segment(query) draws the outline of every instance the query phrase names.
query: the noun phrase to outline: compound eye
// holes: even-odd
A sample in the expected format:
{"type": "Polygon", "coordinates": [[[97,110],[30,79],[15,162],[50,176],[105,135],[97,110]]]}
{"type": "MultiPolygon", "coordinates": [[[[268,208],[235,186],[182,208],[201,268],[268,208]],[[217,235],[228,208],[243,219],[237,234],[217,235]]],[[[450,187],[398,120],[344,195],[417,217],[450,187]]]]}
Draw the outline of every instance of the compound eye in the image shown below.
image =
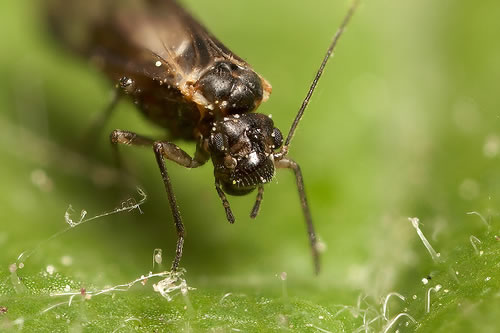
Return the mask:
{"type": "Polygon", "coordinates": [[[283,137],[281,132],[278,128],[274,128],[272,133],[271,136],[273,139],[274,148],[278,148],[282,145],[283,141],[283,137]]]}
{"type": "Polygon", "coordinates": [[[227,147],[227,146],[225,143],[225,139],[223,134],[219,132],[219,133],[214,134],[211,138],[211,143],[212,149],[213,149],[220,152],[224,151],[227,147]]]}

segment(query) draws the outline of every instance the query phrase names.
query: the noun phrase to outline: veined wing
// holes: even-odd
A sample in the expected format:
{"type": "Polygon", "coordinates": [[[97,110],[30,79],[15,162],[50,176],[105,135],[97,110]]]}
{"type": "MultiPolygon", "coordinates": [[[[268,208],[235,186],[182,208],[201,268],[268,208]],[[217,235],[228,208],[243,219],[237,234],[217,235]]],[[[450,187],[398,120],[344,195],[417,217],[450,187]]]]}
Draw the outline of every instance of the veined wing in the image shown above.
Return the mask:
{"type": "MultiPolygon", "coordinates": [[[[191,95],[190,86],[209,68],[217,61],[225,59],[243,67],[250,68],[247,63],[228,49],[188,13],[173,0],[89,0],[83,1],[51,0],[52,21],[58,33],[73,46],[93,59],[103,70],[116,77],[124,73],[135,73],[169,85],[176,86],[186,95],[191,95]]],[[[262,78],[266,91],[270,91],[270,84],[262,78]]]]}

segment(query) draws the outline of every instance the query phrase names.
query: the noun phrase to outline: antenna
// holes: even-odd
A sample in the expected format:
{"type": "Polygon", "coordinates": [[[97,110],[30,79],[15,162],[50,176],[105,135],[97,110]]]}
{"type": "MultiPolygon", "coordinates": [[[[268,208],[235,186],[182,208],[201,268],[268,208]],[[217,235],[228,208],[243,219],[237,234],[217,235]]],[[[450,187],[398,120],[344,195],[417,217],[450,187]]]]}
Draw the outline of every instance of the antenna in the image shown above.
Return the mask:
{"type": "Polygon", "coordinates": [[[322,74],[327,62],[332,55],[333,57],[335,46],[336,48],[337,43],[354,13],[357,7],[359,2],[358,0],[354,0],[353,3],[344,18],[339,28],[335,34],[331,43],[316,74],[316,75],[303,102],[291,127],[285,142],[280,151],[277,155],[282,158],[286,155],[288,151],[288,147],[298,125],[298,124],[303,116],[304,112],[308,105],[311,97],[322,74]]]}

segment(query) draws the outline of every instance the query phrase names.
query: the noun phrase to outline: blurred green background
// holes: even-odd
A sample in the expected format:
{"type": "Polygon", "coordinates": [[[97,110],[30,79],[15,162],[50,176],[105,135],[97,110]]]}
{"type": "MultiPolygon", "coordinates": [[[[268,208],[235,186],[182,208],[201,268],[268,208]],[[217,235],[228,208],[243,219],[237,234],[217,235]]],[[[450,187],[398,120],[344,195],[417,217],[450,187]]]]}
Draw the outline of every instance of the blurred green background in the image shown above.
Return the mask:
{"type": "MultiPolygon", "coordinates": [[[[175,234],[164,188],[150,149],[122,149],[124,157],[131,164],[134,179],[126,186],[113,167],[107,135],[115,127],[152,135],[162,133],[143,119],[130,103],[122,102],[101,137],[85,153],[74,146],[90,121],[110,102],[111,86],[105,77],[57,44],[45,30],[38,1],[0,1],[0,264],[0,306],[8,309],[0,318],[0,330],[53,331],[232,331],[362,331],[438,332],[442,330],[496,332],[500,311],[499,250],[498,233],[500,122],[499,80],[500,76],[500,4],[496,1],[363,1],[330,62],[292,143],[290,155],[301,164],[317,233],[326,245],[321,276],[314,276],[302,214],[292,174],[282,170],[266,189],[260,216],[254,221],[248,217],[255,195],[230,199],[237,221],[230,226],[214,189],[211,163],[197,170],[185,170],[170,163],[170,173],[187,230],[183,261],[189,285],[198,289],[189,293],[190,302],[179,296],[170,303],[152,291],[151,284],[87,300],[80,299],[42,314],[43,310],[68,298],[49,297],[50,292],[61,291],[67,283],[73,290],[94,290],[131,281],[151,270],[153,249],[163,248],[164,269],[168,269],[174,249],[175,234]],[[90,217],[115,208],[122,200],[134,195],[137,184],[149,194],[141,215],[137,211],[109,216],[81,226],[40,246],[17,273],[27,290],[15,290],[8,268],[22,251],[33,248],[66,226],[63,215],[71,203],[77,212],[86,208],[90,217]],[[423,232],[445,261],[435,265],[406,217],[419,216],[423,232]],[[401,292],[406,301],[391,300],[388,317],[383,319],[383,297],[390,292],[401,292]],[[390,319],[403,310],[419,323],[402,318],[389,327],[390,319]],[[431,311],[426,312],[428,288],[439,285],[444,289],[431,293],[431,311]],[[465,213],[479,211],[490,224],[488,229],[478,216],[465,213]],[[470,236],[479,238],[477,251],[471,246],[470,236]],[[277,277],[282,271],[288,273],[285,283],[277,277]],[[50,275],[45,270],[51,264],[57,273],[50,275]],[[62,264],[62,257],[71,258],[71,265],[62,264]]],[[[185,1],[184,5],[234,52],[245,59],[274,86],[272,96],[258,111],[271,115],[283,132],[287,132],[327,46],[349,6],[349,1],[185,1]]],[[[195,151],[191,143],[179,143],[188,151],[195,151]]]]}

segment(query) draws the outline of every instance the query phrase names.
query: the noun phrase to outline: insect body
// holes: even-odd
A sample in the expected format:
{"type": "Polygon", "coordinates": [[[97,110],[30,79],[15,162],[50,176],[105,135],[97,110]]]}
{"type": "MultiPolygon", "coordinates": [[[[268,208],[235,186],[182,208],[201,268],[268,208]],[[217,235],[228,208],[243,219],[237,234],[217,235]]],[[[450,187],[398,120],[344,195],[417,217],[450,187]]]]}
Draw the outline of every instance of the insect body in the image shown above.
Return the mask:
{"type": "Polygon", "coordinates": [[[184,227],[165,163],[165,158],[188,168],[199,167],[211,158],[214,166],[215,187],[225,209],[227,219],[231,224],[235,220],[225,194],[242,195],[258,190],[255,204],[249,216],[257,217],[265,185],[272,179],[276,168],[288,168],[294,171],[305,218],[316,271],[319,272],[319,257],[316,237],[306,198],[301,171],[297,163],[287,157],[288,146],[322,71],[355,7],[351,8],[328,51],[308,94],[294,122],[284,145],[282,133],[268,116],[252,112],[270,96],[271,85],[252,69],[250,65],[229,50],[173,0],[117,0],[107,1],[93,0],[84,2],[60,0],[51,0],[49,4],[50,21],[56,33],[70,46],[90,59],[117,84],[124,95],[128,95],[148,119],[168,130],[173,139],[179,138],[197,142],[196,151],[193,158],[170,141],[154,140],[129,131],[116,130],[111,133],[111,141],[116,150],[117,144],[152,146],[166,189],[178,237],[175,258],[172,265],[173,270],[177,270],[182,254],[184,235],[184,227]]]}

